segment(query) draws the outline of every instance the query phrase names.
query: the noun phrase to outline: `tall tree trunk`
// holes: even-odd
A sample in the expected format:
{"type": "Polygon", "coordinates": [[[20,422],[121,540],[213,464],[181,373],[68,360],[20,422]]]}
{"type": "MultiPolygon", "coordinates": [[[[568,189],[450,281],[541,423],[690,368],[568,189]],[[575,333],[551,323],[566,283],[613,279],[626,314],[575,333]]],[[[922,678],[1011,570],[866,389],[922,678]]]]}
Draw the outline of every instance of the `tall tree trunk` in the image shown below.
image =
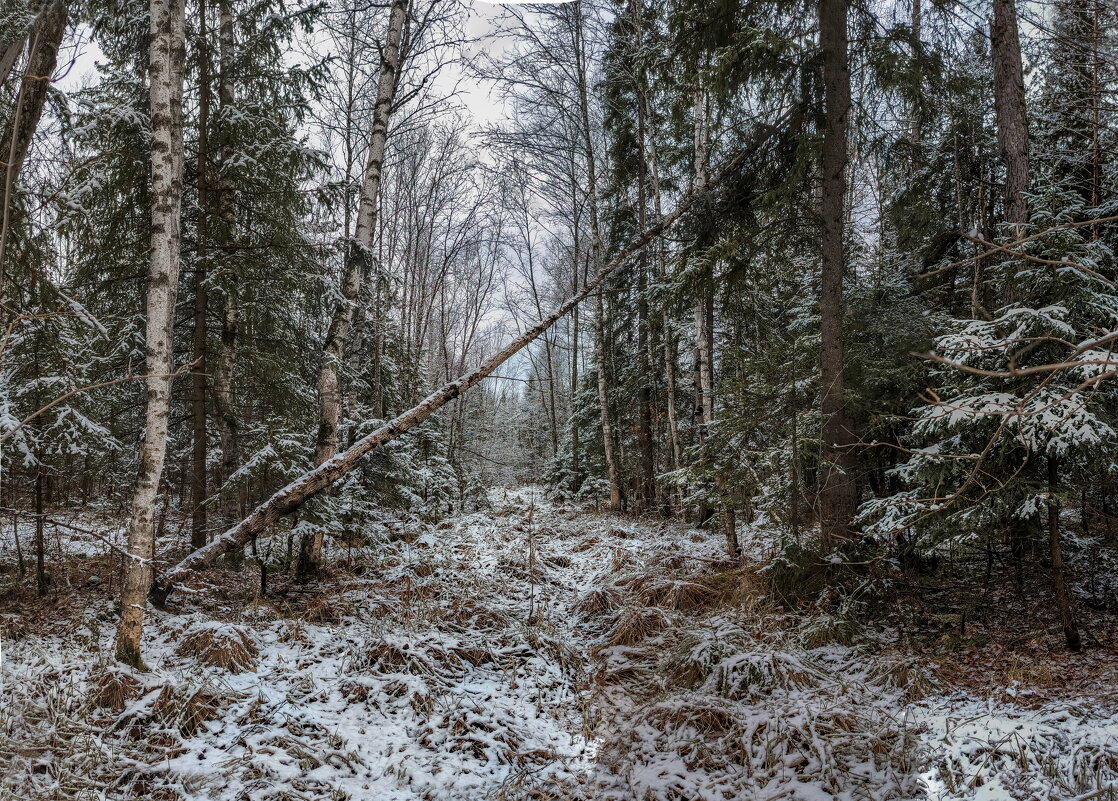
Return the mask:
{"type": "Polygon", "coordinates": [[[180,221],[183,157],[182,98],[184,47],[184,9],[182,0],[151,0],[150,80],[152,184],[151,249],[146,298],[146,399],[145,422],[138,463],[138,475],[133,494],[121,604],[121,620],[116,639],[116,659],[139,668],[142,664],[140,648],[146,600],[151,584],[151,566],[154,555],[154,512],[164,464],[171,399],[173,361],[172,338],[176,292],[180,265],[180,221]]]}
{"type": "Polygon", "coordinates": [[[335,307],[325,340],[322,365],[318,377],[318,389],[320,421],[314,461],[317,465],[332,457],[337,449],[337,433],[341,416],[341,398],[338,369],[345,356],[345,341],[350,329],[364,274],[368,271],[371,259],[372,237],[375,229],[389,121],[399,76],[402,38],[408,12],[408,0],[394,0],[391,7],[385,45],[381,61],[368,156],[362,185],[354,234],[347,251],[341,286],[341,296],[335,307]]]}
{"type": "MultiPolygon", "coordinates": [[[[669,446],[668,463],[670,470],[677,471],[682,463],[682,457],[676,401],[677,384],[676,375],[678,356],[678,343],[669,312],[665,308],[661,317],[662,341],[665,383],[667,429],[669,446]]],[[[651,184],[654,212],[658,219],[662,214],[662,191],[659,174],[655,135],[647,137],[647,161],[651,184]]],[[[656,276],[660,279],[666,274],[666,254],[664,241],[660,239],[657,243],[656,276]]],[[[665,491],[661,500],[665,515],[671,514],[671,495],[665,491]]],[[[641,97],[647,118],[647,95],[641,97]]],[[[682,509],[682,488],[679,501],[682,509]]]]}
{"type": "Polygon", "coordinates": [[[1072,651],[1079,651],[1081,647],[1081,639],[1075,618],[1073,604],[1068,584],[1061,543],[1059,525],[1059,507],[1057,496],[1059,481],[1057,460],[1053,457],[1047,457],[1049,499],[1048,504],[1048,522],[1050,553],[1054,598],[1068,649],[1072,651]]]}
{"type": "MultiPolygon", "coordinates": [[[[236,238],[236,212],[233,182],[228,172],[233,161],[233,146],[230,117],[233,112],[235,96],[234,67],[234,34],[231,0],[219,0],[219,111],[218,115],[219,151],[222,173],[218,189],[218,212],[220,223],[221,258],[224,274],[224,293],[222,311],[221,344],[213,375],[212,395],[221,451],[221,480],[224,485],[236,471],[240,461],[237,417],[235,410],[235,385],[234,381],[239,323],[239,278],[232,259],[236,238]]],[[[223,526],[231,526],[239,517],[238,495],[225,486],[221,500],[223,526]]]]}
{"type": "MultiPolygon", "coordinates": [[[[651,322],[647,299],[648,277],[648,250],[641,250],[637,268],[638,354],[638,432],[641,468],[641,500],[644,511],[652,510],[656,505],[655,445],[652,426],[652,374],[649,342],[651,322]]],[[[646,78],[643,69],[638,66],[636,80],[638,131],[638,226],[642,231],[647,225],[647,175],[648,171],[647,148],[646,78]]],[[[635,36],[634,57],[639,59],[643,43],[642,8],[643,0],[633,0],[632,5],[635,36]]]]}
{"type": "Polygon", "coordinates": [[[1015,227],[1016,236],[1021,236],[1020,226],[1026,224],[1028,214],[1025,193],[1028,187],[1029,167],[1029,148],[1024,81],[1015,0],[993,0],[993,18],[990,25],[991,51],[993,62],[994,99],[998,144],[1006,172],[1005,195],[1005,220],[1015,227]]]}
{"type": "MultiPolygon", "coordinates": [[[[921,54],[922,20],[922,0],[911,0],[910,23],[914,58],[918,58],[921,54]]],[[[922,141],[918,106],[915,102],[910,109],[910,140],[913,145],[919,146],[922,141]]]]}
{"type": "MultiPolygon", "coordinates": [[[[342,409],[342,399],[338,370],[345,359],[345,343],[359,298],[363,276],[371,270],[373,233],[375,229],[389,121],[398,83],[401,58],[401,44],[408,13],[409,0],[393,0],[381,62],[368,156],[359,201],[354,235],[348,246],[341,286],[341,296],[336,304],[326,336],[318,379],[319,424],[314,461],[316,466],[335,456],[342,409]]],[[[318,530],[304,551],[306,558],[300,560],[299,573],[305,577],[316,575],[320,567],[324,532],[318,530]]]]}
{"type": "Polygon", "coordinates": [[[161,575],[153,587],[152,596],[159,603],[163,603],[180,580],[190,572],[212,564],[225,553],[243,546],[284,516],[295,511],[311,498],[357,466],[363,456],[392,441],[427,419],[439,409],[479,383],[588,297],[597,293],[604,281],[635,254],[665,231],[693,207],[697,201],[731,175],[735,174],[773,135],[798,119],[798,115],[789,111],[774,125],[765,129],[745,148],[738,152],[705,187],[696,187],[681,198],[675,210],[664,216],[632,240],[579,291],[549,316],[530,328],[476,369],[441,387],[419,404],[355,443],[351,448],[314,468],[276,493],[235,526],[161,575]]]}
{"type": "MultiPolygon", "coordinates": [[[[11,202],[14,187],[41,117],[56,64],[59,50],[67,22],[67,9],[63,0],[54,0],[37,19],[31,33],[27,63],[11,114],[8,119],[0,144],[0,212],[0,266],[4,265],[4,251],[11,219],[11,202]]],[[[0,289],[4,283],[3,270],[0,268],[0,289]]]]}
{"type": "MultiPolygon", "coordinates": [[[[598,206],[597,166],[590,123],[588,83],[586,69],[581,4],[573,4],[575,55],[581,123],[581,134],[588,181],[587,196],[591,226],[591,251],[595,273],[601,273],[604,248],[598,206]]],[[[599,407],[602,429],[602,438],[610,492],[610,509],[621,512],[625,505],[616,458],[611,416],[609,407],[605,352],[607,331],[605,325],[604,304],[599,294],[596,298],[595,347],[599,407]]]]}
{"type": "MultiPolygon", "coordinates": [[[[697,443],[704,443],[714,415],[713,382],[713,271],[707,269],[700,276],[695,298],[694,315],[695,338],[693,350],[694,423],[697,443]]],[[[708,120],[707,98],[704,90],[696,88],[694,102],[694,168],[696,185],[702,186],[707,184],[710,146],[708,120]]],[[[697,507],[697,522],[701,526],[708,521],[711,511],[704,501],[697,507]]]]}
{"type": "Polygon", "coordinates": [[[819,0],[820,41],[823,57],[825,100],[825,126],[822,149],[821,204],[821,279],[820,316],[821,320],[822,462],[819,493],[821,534],[828,543],[847,536],[851,526],[856,504],[856,488],[851,471],[852,461],[851,447],[855,440],[847,418],[844,396],[843,285],[845,269],[844,238],[846,186],[847,140],[851,101],[847,32],[848,0],[819,0]]]}
{"type": "Polygon", "coordinates": [[[191,547],[196,549],[206,544],[208,477],[207,419],[206,412],[208,295],[206,285],[206,270],[208,227],[208,138],[210,91],[209,55],[206,0],[199,0],[199,127],[197,161],[197,213],[192,345],[194,365],[192,376],[191,406],[193,427],[191,493],[192,516],[191,547]]]}
{"type": "Polygon", "coordinates": [[[21,24],[16,18],[14,10],[6,11],[5,24],[5,37],[0,40],[0,86],[8,79],[26,44],[28,32],[34,29],[36,23],[43,13],[47,3],[43,0],[30,0],[23,11],[24,17],[21,24]]]}

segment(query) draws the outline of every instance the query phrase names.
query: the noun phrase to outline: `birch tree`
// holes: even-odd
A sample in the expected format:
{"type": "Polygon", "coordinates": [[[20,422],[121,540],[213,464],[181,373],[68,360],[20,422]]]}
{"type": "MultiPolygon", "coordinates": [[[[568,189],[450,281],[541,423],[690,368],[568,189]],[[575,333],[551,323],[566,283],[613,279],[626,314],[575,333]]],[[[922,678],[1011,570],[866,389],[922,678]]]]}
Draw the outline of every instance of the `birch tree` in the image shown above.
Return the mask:
{"type": "Polygon", "coordinates": [[[115,655],[119,661],[142,668],[141,641],[146,601],[151,582],[155,542],[154,518],[165,458],[173,376],[172,329],[180,261],[180,218],[183,162],[182,95],[184,48],[184,0],[152,0],[150,7],[150,51],[149,60],[152,181],[151,246],[145,305],[146,331],[146,364],[145,425],[141,439],[136,483],[133,493],[121,603],[121,620],[116,637],[115,655]]]}
{"type": "MultiPolygon", "coordinates": [[[[346,257],[340,292],[326,336],[318,379],[319,425],[314,460],[316,466],[333,457],[337,450],[337,441],[342,412],[342,396],[338,373],[345,358],[345,344],[351,325],[363,278],[370,264],[390,116],[393,108],[401,64],[401,45],[408,14],[409,0],[394,0],[391,6],[384,50],[382,55],[368,156],[363,178],[354,233],[346,257]]],[[[316,573],[320,562],[324,534],[320,531],[315,534],[302,569],[307,574],[316,573]]]]}

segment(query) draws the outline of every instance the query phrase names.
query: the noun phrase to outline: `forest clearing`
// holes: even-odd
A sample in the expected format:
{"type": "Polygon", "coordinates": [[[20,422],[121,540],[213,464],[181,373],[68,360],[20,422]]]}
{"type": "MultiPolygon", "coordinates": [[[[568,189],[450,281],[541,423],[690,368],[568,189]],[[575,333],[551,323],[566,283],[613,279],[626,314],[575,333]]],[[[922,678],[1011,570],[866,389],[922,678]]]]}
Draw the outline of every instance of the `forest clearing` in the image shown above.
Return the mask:
{"type": "Polygon", "coordinates": [[[1118,801],[1118,357],[1118,0],[573,0],[491,3],[462,0],[0,0],[0,801],[550,800],[677,801],[1118,801]]]}
{"type": "MultiPolygon", "coordinates": [[[[1113,652],[1068,665],[1041,622],[1024,633],[1040,641],[1022,649],[990,637],[1005,620],[973,624],[966,636],[900,616],[884,616],[873,629],[824,610],[788,613],[769,603],[752,569],[727,569],[721,537],[676,524],[625,519],[548,504],[541,488],[493,492],[494,507],[439,523],[384,530],[386,540],[330,554],[337,567],[326,593],[293,582],[274,585],[266,601],[254,590],[255,569],[210,571],[192,583],[180,608],[149,621],[148,673],[122,669],[112,661],[112,561],[98,545],[68,561],[76,585],[65,604],[28,599],[18,614],[6,614],[4,777],[0,789],[8,798],[571,799],[787,798],[796,799],[1106,798],[1083,790],[1118,783],[1118,720],[1113,652]],[[28,641],[29,620],[48,632],[28,641]]],[[[753,564],[770,560],[777,547],[760,532],[742,542],[753,564]]]]}

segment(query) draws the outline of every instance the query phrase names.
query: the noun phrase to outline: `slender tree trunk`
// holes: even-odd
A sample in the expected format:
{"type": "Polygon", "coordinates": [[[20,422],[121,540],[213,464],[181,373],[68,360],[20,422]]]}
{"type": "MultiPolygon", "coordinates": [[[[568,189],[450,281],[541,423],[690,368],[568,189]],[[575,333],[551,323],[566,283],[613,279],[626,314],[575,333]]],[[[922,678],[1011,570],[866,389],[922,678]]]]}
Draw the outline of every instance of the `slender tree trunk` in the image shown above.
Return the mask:
{"type": "Polygon", "coordinates": [[[1048,513],[1048,521],[1050,552],[1054,598],[1068,649],[1072,651],[1081,651],[1081,640],[1074,613],[1074,609],[1064,563],[1059,526],[1059,505],[1057,499],[1057,494],[1059,487],[1058,464],[1054,457],[1049,456],[1047,460],[1049,492],[1048,513]]]}
{"type": "Polygon", "coordinates": [[[209,55],[206,0],[199,0],[199,128],[197,162],[197,216],[192,345],[195,366],[192,375],[191,403],[193,430],[191,499],[192,509],[191,547],[196,549],[206,544],[208,476],[207,418],[206,413],[208,295],[206,285],[206,270],[208,227],[208,136],[210,93],[209,55]]]}
{"type": "MultiPolygon", "coordinates": [[[[678,470],[682,461],[681,445],[679,436],[678,413],[676,402],[677,387],[676,376],[678,357],[678,344],[669,313],[665,310],[662,315],[661,320],[665,384],[667,427],[669,445],[668,464],[672,471],[678,470]]],[[[647,141],[648,167],[651,180],[654,211],[657,217],[662,216],[662,194],[655,143],[655,136],[648,136],[647,141]]],[[[657,276],[662,278],[666,271],[666,259],[664,242],[660,239],[657,244],[657,276]]],[[[671,498],[668,492],[663,492],[662,504],[666,514],[671,514],[671,498]]],[[[647,96],[641,98],[644,104],[647,118],[647,96]]],[[[682,509],[682,489],[680,503],[682,509]]]]}
{"type": "Polygon", "coordinates": [[[41,462],[37,459],[35,485],[34,489],[36,518],[35,532],[36,580],[37,592],[39,596],[46,596],[48,589],[49,583],[45,567],[45,544],[44,531],[45,515],[43,493],[43,470],[41,462]]]}
{"type": "Polygon", "coordinates": [[[367,272],[371,259],[372,237],[375,229],[389,121],[398,81],[401,57],[401,43],[408,12],[408,0],[394,0],[391,7],[385,45],[381,62],[369,150],[362,186],[354,235],[348,249],[341,286],[341,297],[335,307],[324,345],[323,360],[318,379],[320,424],[314,461],[317,465],[332,457],[337,449],[337,435],[341,413],[341,396],[337,367],[344,361],[346,337],[350,329],[355,305],[358,301],[363,276],[367,272]]]}
{"type": "Polygon", "coordinates": [[[822,431],[822,464],[819,494],[821,534],[828,543],[848,536],[856,506],[856,487],[851,473],[852,461],[851,447],[855,440],[847,418],[844,396],[843,285],[845,269],[844,239],[846,190],[847,138],[851,103],[847,32],[848,0],[819,0],[820,44],[824,58],[825,124],[822,153],[821,202],[822,233],[821,242],[822,266],[820,308],[821,325],[822,431]]]}
{"type": "Polygon", "coordinates": [[[164,464],[171,399],[173,361],[172,336],[179,263],[183,155],[182,92],[184,50],[184,10],[182,0],[151,0],[150,69],[152,183],[151,250],[146,299],[146,412],[128,534],[127,555],[121,601],[121,620],[116,639],[116,659],[136,667],[142,667],[140,648],[146,599],[151,585],[151,566],[154,555],[154,513],[164,464]]]}
{"type": "MultiPolygon", "coordinates": [[[[236,214],[233,181],[228,172],[233,161],[233,145],[230,120],[235,101],[233,68],[234,52],[234,36],[231,0],[219,0],[219,113],[220,155],[222,170],[218,191],[221,257],[224,270],[224,293],[222,311],[221,344],[213,375],[212,394],[221,451],[221,480],[225,485],[237,469],[240,461],[237,417],[235,409],[235,372],[239,323],[239,278],[232,259],[236,236],[236,214]]],[[[239,517],[238,493],[225,486],[221,500],[223,526],[231,526],[239,517]]]]}
{"type": "MultiPolygon", "coordinates": [[[[913,46],[913,56],[918,58],[920,54],[922,31],[922,0],[911,0],[910,24],[913,46]]],[[[917,103],[913,105],[910,111],[911,116],[910,123],[910,139],[913,145],[919,146],[922,142],[920,122],[917,103]]]]}
{"type": "MultiPolygon", "coordinates": [[[[693,349],[694,422],[696,442],[700,444],[705,442],[709,426],[713,421],[714,408],[713,395],[713,272],[705,269],[700,277],[696,293],[694,311],[695,339],[693,349]]],[[[710,145],[709,136],[707,100],[706,93],[700,89],[696,89],[694,103],[694,168],[696,185],[707,184],[710,145]]],[[[697,508],[697,523],[702,526],[710,519],[711,511],[707,504],[703,501],[697,508]]]]}
{"type": "MultiPolygon", "coordinates": [[[[326,336],[318,379],[319,425],[314,461],[316,466],[333,457],[337,450],[338,430],[341,422],[342,400],[338,369],[345,359],[345,343],[359,298],[363,276],[371,270],[373,233],[375,229],[389,121],[398,83],[401,60],[401,44],[408,13],[409,0],[393,0],[381,62],[369,150],[362,186],[354,235],[348,247],[341,287],[341,297],[336,305],[326,336]]],[[[309,546],[303,550],[306,558],[300,560],[298,571],[304,578],[318,574],[320,567],[324,533],[320,530],[315,533],[309,546]]]]}
{"type": "Polygon", "coordinates": [[[14,10],[7,12],[13,16],[4,20],[8,24],[5,33],[10,34],[0,41],[0,86],[8,79],[27,42],[27,33],[34,28],[46,5],[45,0],[29,0],[24,11],[25,16],[21,25],[15,24],[14,15],[14,10]]]}
{"type": "MultiPolygon", "coordinates": [[[[649,343],[651,323],[647,299],[648,277],[648,255],[646,250],[641,252],[637,268],[638,356],[638,433],[641,467],[641,502],[645,512],[655,508],[657,499],[655,442],[653,437],[652,412],[652,362],[649,343]]],[[[637,197],[638,201],[638,226],[642,231],[647,225],[648,158],[647,153],[648,126],[646,76],[640,62],[643,40],[642,0],[634,0],[631,4],[634,27],[634,57],[637,61],[636,74],[638,153],[637,197]]]]}
{"type": "MultiPolygon", "coordinates": [[[[587,200],[591,225],[591,250],[595,273],[601,270],[604,243],[602,238],[597,195],[597,168],[590,124],[589,103],[582,24],[582,10],[579,4],[574,5],[574,25],[575,53],[581,122],[581,132],[588,179],[587,200]]],[[[605,368],[606,364],[606,338],[608,333],[605,323],[604,304],[600,295],[595,298],[596,319],[595,324],[595,351],[599,406],[602,429],[602,438],[610,492],[610,508],[614,511],[621,511],[624,507],[624,499],[617,465],[611,417],[608,401],[608,386],[605,368]]]]}
{"type": "MultiPolygon", "coordinates": [[[[63,0],[54,0],[37,19],[31,34],[27,63],[11,114],[8,119],[0,143],[0,237],[0,265],[4,264],[4,252],[11,219],[11,204],[14,187],[41,117],[57,61],[57,56],[67,24],[67,9],[63,0]]],[[[0,289],[3,283],[3,271],[0,269],[0,289]]]]}
{"type": "Polygon", "coordinates": [[[1006,171],[1005,196],[1005,220],[1015,227],[1015,235],[1020,236],[1020,227],[1027,222],[1028,214],[1025,194],[1028,188],[1029,170],[1029,146],[1024,81],[1015,0],[993,0],[993,18],[990,25],[991,51],[993,62],[994,101],[998,142],[1002,160],[1006,171]]]}
{"type": "Polygon", "coordinates": [[[276,493],[238,524],[160,576],[152,590],[153,599],[162,604],[179,581],[190,572],[212,564],[224,554],[246,544],[284,516],[295,511],[311,498],[357,466],[363,456],[392,441],[427,419],[439,409],[476,385],[587,298],[596,293],[607,278],[650,242],[659,236],[693,207],[697,201],[729,176],[735,174],[778,131],[798,117],[789,111],[777,124],[766,129],[747,147],[742,150],[704,187],[696,187],[681,198],[676,208],[633,239],[580,290],[549,316],[530,328],[476,369],[441,387],[419,404],[355,443],[351,448],[314,468],[276,493]]]}

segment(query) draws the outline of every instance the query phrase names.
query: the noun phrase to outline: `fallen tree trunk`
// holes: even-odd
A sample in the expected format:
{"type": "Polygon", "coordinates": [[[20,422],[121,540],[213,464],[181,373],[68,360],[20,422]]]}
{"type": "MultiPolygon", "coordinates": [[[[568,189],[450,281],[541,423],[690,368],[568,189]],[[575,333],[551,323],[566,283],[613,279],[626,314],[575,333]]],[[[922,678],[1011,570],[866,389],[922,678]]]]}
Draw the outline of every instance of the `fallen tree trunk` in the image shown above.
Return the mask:
{"type": "Polygon", "coordinates": [[[153,582],[150,595],[154,603],[162,606],[177,584],[190,572],[209,566],[226,553],[241,548],[283,517],[295,511],[310,499],[357,466],[361,458],[423,422],[439,409],[482,381],[502,364],[534,340],[598,289],[606,278],[688,212],[692,207],[735,173],[798,114],[791,109],[772,125],[768,126],[746,147],[729,160],[718,173],[701,186],[695,187],[681,198],[675,209],[633,239],[580,291],[565,302],[549,316],[540,321],[472,371],[438,389],[417,406],[400,415],[357,442],[347,450],[330,458],[275,493],[242,521],[162,574],[153,582]]]}

